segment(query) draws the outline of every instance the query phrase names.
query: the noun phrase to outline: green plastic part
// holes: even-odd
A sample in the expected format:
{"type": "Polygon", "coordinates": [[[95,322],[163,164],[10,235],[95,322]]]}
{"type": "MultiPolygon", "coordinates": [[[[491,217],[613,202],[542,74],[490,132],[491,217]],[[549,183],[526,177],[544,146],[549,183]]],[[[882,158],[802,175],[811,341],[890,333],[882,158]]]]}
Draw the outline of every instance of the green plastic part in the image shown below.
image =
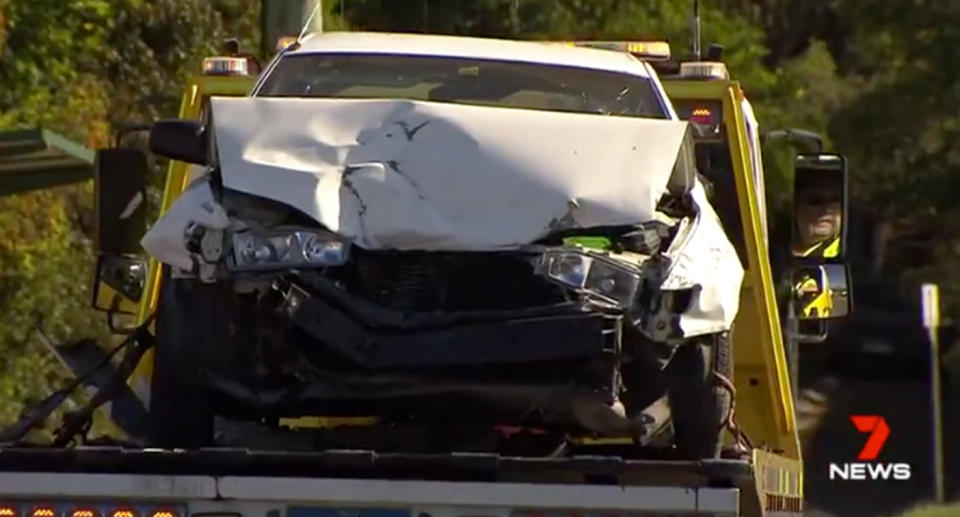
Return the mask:
{"type": "Polygon", "coordinates": [[[585,248],[602,249],[609,249],[612,245],[611,241],[607,237],[599,236],[574,236],[562,239],[565,246],[580,246],[585,248]]]}

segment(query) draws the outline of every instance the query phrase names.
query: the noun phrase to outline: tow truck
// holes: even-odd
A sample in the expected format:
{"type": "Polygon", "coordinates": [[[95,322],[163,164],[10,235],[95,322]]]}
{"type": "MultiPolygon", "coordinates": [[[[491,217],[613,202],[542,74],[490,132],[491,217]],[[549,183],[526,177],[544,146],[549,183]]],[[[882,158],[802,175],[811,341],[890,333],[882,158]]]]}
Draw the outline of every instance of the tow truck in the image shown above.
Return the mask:
{"type": "MultiPolygon", "coordinates": [[[[144,262],[139,245],[145,222],[146,153],[134,148],[101,149],[97,154],[98,259],[94,305],[107,312],[113,328],[124,337],[122,360],[111,364],[107,353],[58,348],[61,358],[78,372],[77,382],[45,401],[27,421],[27,428],[81,384],[99,390],[89,405],[65,419],[53,447],[30,447],[21,442],[24,426],[3,433],[8,445],[0,450],[0,517],[187,517],[204,515],[318,517],[350,515],[373,517],[589,515],[699,515],[728,516],[801,515],[803,511],[803,472],[782,329],[769,262],[758,123],[738,82],[730,77],[716,50],[710,59],[671,63],[667,42],[560,42],[632,55],[662,73],[650,76],[664,87],[677,114],[693,128],[697,166],[726,233],[730,237],[744,273],[731,340],[733,357],[716,361],[715,378],[730,395],[722,454],[684,460],[624,455],[633,437],[589,434],[568,437],[567,452],[540,455],[451,451],[444,453],[383,452],[347,448],[317,450],[288,434],[259,436],[260,428],[243,428],[211,448],[152,448],[140,442],[74,444],[87,431],[94,408],[109,401],[111,418],[131,436],[150,436],[149,406],[155,381],[155,311],[170,271],[154,258],[144,262]],[[89,365],[109,374],[90,376],[89,365]],[[135,323],[124,328],[125,317],[135,323]]],[[[233,55],[207,58],[201,75],[186,84],[178,117],[182,120],[208,121],[217,98],[243,98],[258,86],[258,78],[248,74],[250,58],[233,55]]],[[[316,429],[330,433],[372,425],[371,417],[308,415],[267,419],[274,429],[316,429]]],[[[160,214],[167,214],[204,172],[187,158],[169,163],[160,214]]],[[[186,138],[168,154],[190,157],[195,141],[186,138]]],[[[178,426],[205,425],[201,422],[183,421],[178,426]]],[[[179,399],[188,415],[190,400],[179,399]]],[[[200,248],[217,247],[206,240],[200,248]]]]}

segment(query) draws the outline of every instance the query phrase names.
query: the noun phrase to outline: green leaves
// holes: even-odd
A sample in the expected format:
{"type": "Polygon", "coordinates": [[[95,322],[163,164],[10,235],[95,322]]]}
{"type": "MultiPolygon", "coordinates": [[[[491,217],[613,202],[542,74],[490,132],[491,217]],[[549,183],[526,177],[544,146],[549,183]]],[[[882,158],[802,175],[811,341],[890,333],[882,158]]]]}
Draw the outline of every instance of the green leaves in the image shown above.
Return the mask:
{"type": "MultiPolygon", "coordinates": [[[[106,147],[116,124],[130,121],[143,122],[177,115],[185,78],[199,71],[203,56],[213,53],[228,36],[237,36],[249,51],[258,48],[258,4],[239,0],[115,0],[0,0],[0,129],[37,125],[52,129],[93,148],[106,147]]],[[[15,419],[26,398],[41,398],[65,381],[68,374],[46,347],[36,328],[41,316],[45,331],[55,343],[95,336],[107,345],[113,339],[106,330],[104,315],[89,308],[94,261],[92,247],[92,184],[86,184],[0,199],[0,427],[15,419]]]]}

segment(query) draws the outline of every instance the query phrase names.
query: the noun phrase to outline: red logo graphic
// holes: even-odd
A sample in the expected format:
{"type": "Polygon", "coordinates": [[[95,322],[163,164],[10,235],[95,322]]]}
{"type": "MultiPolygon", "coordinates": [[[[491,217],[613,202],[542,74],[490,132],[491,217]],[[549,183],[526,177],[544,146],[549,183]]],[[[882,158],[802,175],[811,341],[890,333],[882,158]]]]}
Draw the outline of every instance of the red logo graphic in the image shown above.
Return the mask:
{"type": "Polygon", "coordinates": [[[890,429],[882,416],[874,415],[854,415],[850,418],[858,431],[862,433],[870,433],[866,443],[858,456],[858,460],[876,460],[890,433],[890,429]]]}

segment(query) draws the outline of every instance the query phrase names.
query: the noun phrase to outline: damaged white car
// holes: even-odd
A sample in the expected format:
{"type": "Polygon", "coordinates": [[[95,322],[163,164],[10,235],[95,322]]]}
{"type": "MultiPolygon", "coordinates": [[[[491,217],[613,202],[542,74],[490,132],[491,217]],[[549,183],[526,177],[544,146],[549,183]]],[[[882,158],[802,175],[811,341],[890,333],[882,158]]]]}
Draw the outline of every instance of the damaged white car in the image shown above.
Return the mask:
{"type": "Polygon", "coordinates": [[[151,407],[159,445],[193,446],[212,443],[214,416],[267,423],[305,415],[374,417],[374,423],[317,434],[316,447],[388,450],[507,450],[518,429],[540,441],[546,454],[571,436],[631,437],[636,450],[657,445],[689,458],[717,457],[727,408],[710,376],[715,361],[731,361],[729,333],[738,307],[743,269],[698,179],[687,123],[678,119],[651,66],[627,54],[538,43],[417,35],[333,33],[310,36],[282,52],[266,69],[249,97],[212,99],[204,122],[164,121],[153,126],[150,146],[159,154],[205,166],[204,172],[150,230],[141,244],[167,268],[158,307],[155,376],[151,407]]]}

